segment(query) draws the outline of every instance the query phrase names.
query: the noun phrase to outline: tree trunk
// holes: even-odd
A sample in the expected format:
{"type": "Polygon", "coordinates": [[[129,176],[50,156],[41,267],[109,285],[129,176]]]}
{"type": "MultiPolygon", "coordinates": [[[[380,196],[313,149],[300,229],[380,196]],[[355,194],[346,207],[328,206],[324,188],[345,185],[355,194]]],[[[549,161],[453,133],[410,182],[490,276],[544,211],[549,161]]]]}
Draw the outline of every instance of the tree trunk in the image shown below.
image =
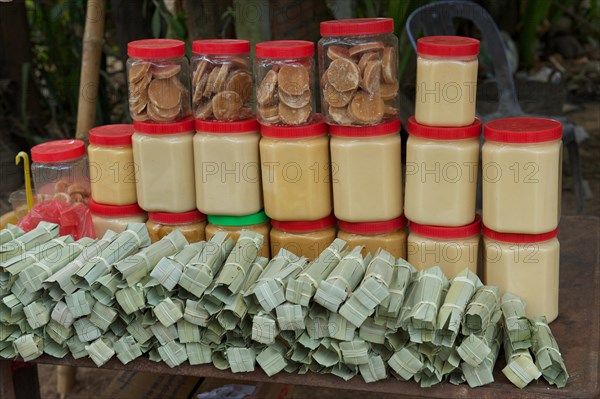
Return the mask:
{"type": "Polygon", "coordinates": [[[183,6],[187,14],[187,24],[189,40],[191,41],[199,39],[220,38],[234,38],[235,34],[233,20],[230,18],[222,18],[228,9],[232,8],[233,0],[207,0],[203,1],[191,0],[183,0],[183,6]]]}

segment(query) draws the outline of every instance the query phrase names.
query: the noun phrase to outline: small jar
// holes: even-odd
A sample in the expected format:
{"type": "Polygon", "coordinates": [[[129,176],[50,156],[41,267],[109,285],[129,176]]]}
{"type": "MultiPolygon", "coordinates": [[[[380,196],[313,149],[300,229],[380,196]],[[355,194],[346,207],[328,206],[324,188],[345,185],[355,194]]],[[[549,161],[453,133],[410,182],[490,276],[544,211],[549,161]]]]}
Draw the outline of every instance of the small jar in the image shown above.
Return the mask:
{"type": "Polygon", "coordinates": [[[260,154],[262,165],[262,183],[265,206],[265,211],[270,218],[280,221],[313,221],[326,218],[332,211],[330,161],[329,150],[329,138],[327,134],[327,126],[317,115],[315,123],[300,127],[261,126],[262,138],[260,142],[260,154]]]}
{"type": "Polygon", "coordinates": [[[242,230],[249,230],[261,234],[264,238],[263,245],[258,254],[260,256],[270,258],[270,247],[269,236],[270,226],[269,219],[263,210],[254,214],[242,216],[220,216],[208,215],[208,223],[206,227],[206,240],[210,240],[217,232],[226,232],[236,242],[242,230]]]}
{"type": "Polygon", "coordinates": [[[407,255],[407,237],[406,226],[407,222],[406,217],[402,216],[391,220],[380,222],[365,222],[353,223],[340,220],[338,223],[339,229],[337,237],[346,241],[351,248],[361,245],[365,247],[362,252],[362,256],[366,256],[370,252],[374,257],[379,249],[384,249],[396,258],[400,258],[405,259],[407,255]]]}
{"type": "Polygon", "coordinates": [[[281,221],[271,220],[272,228],[270,232],[271,254],[275,255],[283,248],[299,256],[303,256],[311,260],[316,258],[336,239],[336,221],[334,215],[332,214],[324,218],[314,221],[281,221]]]}
{"type": "Polygon", "coordinates": [[[522,298],[526,305],[525,310],[528,318],[545,316],[549,323],[557,318],[559,305],[559,269],[560,247],[557,237],[558,229],[539,234],[498,233],[483,226],[484,240],[484,278],[485,284],[498,286],[502,292],[510,292],[522,298]]]}
{"type": "Polygon", "coordinates": [[[185,47],[183,41],[168,39],[145,39],[128,42],[127,77],[128,81],[129,107],[131,118],[135,121],[149,121],[159,123],[170,123],[191,117],[190,94],[190,70],[188,60],[185,56],[185,47]]]}
{"type": "Polygon", "coordinates": [[[80,140],[54,140],[37,145],[31,148],[31,156],[32,160],[31,171],[36,193],[40,195],[43,200],[52,199],[58,199],[73,203],[77,202],[87,204],[90,193],[90,187],[88,161],[84,142],[80,140]]]}
{"type": "Polygon", "coordinates": [[[196,208],[206,214],[219,215],[242,216],[258,212],[263,208],[260,165],[259,146],[260,135],[258,122],[254,119],[244,121],[234,122],[217,122],[196,120],[196,132],[193,142],[196,191],[196,208]]]}
{"type": "Polygon", "coordinates": [[[132,138],[134,160],[136,167],[136,186],[138,202],[141,208],[149,212],[159,212],[180,213],[196,209],[193,148],[194,122],[192,118],[183,121],[167,124],[160,124],[134,121],[134,128],[135,132],[132,138]]]}
{"type": "Polygon", "coordinates": [[[145,223],[147,219],[146,212],[136,204],[132,204],[119,206],[100,204],[91,199],[89,199],[89,206],[91,217],[94,227],[96,238],[102,238],[108,229],[118,233],[125,231],[129,223],[145,223]]]}
{"type": "Polygon", "coordinates": [[[192,43],[193,55],[191,59],[192,77],[191,83],[192,89],[192,103],[195,118],[203,120],[235,121],[253,118],[252,106],[253,82],[250,60],[250,42],[245,40],[223,39],[208,39],[206,40],[197,40],[192,43]]]}
{"type": "Polygon", "coordinates": [[[402,198],[402,176],[401,153],[400,121],[396,119],[379,125],[368,127],[330,126],[331,139],[330,144],[332,167],[332,178],[335,217],[348,222],[365,222],[386,221],[400,217],[403,211],[402,198]]]}
{"type": "Polygon", "coordinates": [[[175,230],[179,230],[184,236],[189,243],[199,242],[205,240],[206,217],[207,216],[196,210],[186,212],[178,213],[150,212],[148,215],[148,220],[146,224],[150,238],[152,243],[157,242],[175,230]]]}
{"type": "Polygon", "coordinates": [[[314,46],[312,42],[296,40],[281,40],[260,43],[256,45],[256,51],[255,79],[257,86],[256,96],[258,121],[263,125],[282,125],[297,126],[311,123],[315,111],[314,88],[314,46]]]}
{"type": "Polygon", "coordinates": [[[399,113],[398,48],[398,40],[394,33],[394,20],[390,18],[361,18],[326,21],[320,23],[320,31],[322,38],[318,43],[320,84],[322,111],[327,124],[348,125],[374,125],[398,118],[399,113]]]}
{"type": "Polygon", "coordinates": [[[409,225],[410,231],[408,238],[407,259],[416,269],[421,270],[438,265],[449,279],[454,277],[466,268],[473,272],[477,273],[481,224],[481,218],[477,215],[474,222],[464,226],[456,227],[446,227],[416,224],[411,221],[409,225]]]}
{"type": "Polygon", "coordinates": [[[558,227],[561,209],[562,151],[562,125],[558,121],[540,118],[508,118],[493,121],[486,124],[484,128],[485,143],[482,150],[483,222],[489,229],[499,232],[530,234],[539,234],[554,230],[558,227]]]}
{"type": "Polygon", "coordinates": [[[133,159],[132,136],[134,132],[133,125],[125,124],[117,124],[97,127],[90,130],[88,152],[90,168],[91,197],[98,203],[117,206],[137,203],[135,167],[133,159]]]}
{"type": "Polygon", "coordinates": [[[404,212],[408,219],[419,224],[453,227],[469,224],[475,220],[479,157],[481,122],[478,118],[471,126],[455,128],[432,127],[419,124],[412,116],[408,123],[409,136],[406,146],[406,182],[404,212]]]}
{"type": "Polygon", "coordinates": [[[418,123],[430,126],[449,127],[468,126],[474,122],[476,110],[476,101],[478,62],[477,58],[479,51],[480,44],[478,40],[472,38],[456,36],[429,36],[418,39],[417,44],[417,64],[415,110],[415,118],[418,123]]]}

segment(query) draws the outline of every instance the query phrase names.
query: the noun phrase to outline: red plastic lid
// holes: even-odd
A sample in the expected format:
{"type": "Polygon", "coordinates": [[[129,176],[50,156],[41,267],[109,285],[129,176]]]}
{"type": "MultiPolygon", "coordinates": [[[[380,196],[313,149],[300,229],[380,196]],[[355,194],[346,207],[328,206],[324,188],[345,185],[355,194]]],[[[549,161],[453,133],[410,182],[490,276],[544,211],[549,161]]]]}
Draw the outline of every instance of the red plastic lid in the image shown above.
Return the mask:
{"type": "Polygon", "coordinates": [[[481,217],[477,214],[474,222],[463,226],[453,227],[448,227],[418,224],[413,222],[409,222],[410,232],[432,238],[449,239],[456,239],[469,237],[480,234],[481,228],[481,217]]]}
{"type": "Polygon", "coordinates": [[[145,39],[129,42],[128,45],[128,56],[131,57],[146,59],[171,58],[184,56],[185,52],[185,46],[183,41],[171,39],[145,39]]]}
{"type": "Polygon", "coordinates": [[[394,133],[399,133],[401,129],[401,123],[399,119],[396,119],[391,121],[372,126],[351,126],[329,125],[330,134],[334,136],[353,137],[364,137],[379,136],[394,133]]]}
{"type": "Polygon", "coordinates": [[[256,119],[251,119],[233,122],[224,122],[208,121],[196,119],[195,124],[196,131],[212,133],[242,133],[259,131],[260,127],[256,119]]]}
{"type": "Polygon", "coordinates": [[[193,210],[188,212],[178,213],[154,212],[149,212],[148,216],[152,221],[163,224],[175,225],[180,224],[184,224],[198,222],[206,220],[206,215],[205,215],[197,210],[193,210]]]}
{"type": "Polygon", "coordinates": [[[322,36],[343,36],[360,35],[386,33],[394,31],[394,20],[391,18],[358,18],[354,19],[349,19],[325,21],[320,23],[320,32],[322,36]]]}
{"type": "Polygon", "coordinates": [[[360,222],[356,223],[339,220],[339,228],[350,233],[361,234],[381,234],[401,229],[405,227],[407,223],[407,219],[403,215],[399,217],[388,221],[374,222],[360,222]]]}
{"type": "Polygon", "coordinates": [[[268,41],[257,44],[255,48],[256,57],[263,58],[293,58],[312,57],[314,54],[314,45],[312,42],[300,40],[278,40],[274,41],[268,41]]]}
{"type": "Polygon", "coordinates": [[[447,56],[454,57],[475,56],[479,54],[480,44],[479,40],[473,38],[458,36],[428,36],[418,39],[417,44],[417,53],[420,54],[435,56],[447,56]]]}
{"type": "Polygon", "coordinates": [[[303,126],[275,126],[261,125],[261,134],[266,137],[281,138],[302,138],[318,136],[327,134],[328,128],[327,124],[322,119],[321,114],[314,114],[313,123],[303,126]]]}
{"type": "Polygon", "coordinates": [[[509,118],[499,119],[486,123],[484,127],[484,136],[486,140],[508,143],[535,143],[553,141],[562,138],[562,124],[558,121],[552,119],[527,117],[509,118]]]}
{"type": "Polygon", "coordinates": [[[271,222],[272,227],[283,231],[292,232],[300,232],[315,231],[320,230],[334,226],[336,221],[335,216],[332,214],[324,218],[314,221],[277,221],[272,219],[271,222]]]}
{"type": "Polygon", "coordinates": [[[472,125],[460,127],[436,127],[419,124],[413,116],[408,119],[408,130],[410,134],[415,136],[437,140],[455,140],[479,137],[481,133],[482,123],[477,117],[472,125]]]}
{"type": "Polygon", "coordinates": [[[134,132],[134,127],[130,124],[113,124],[111,125],[106,125],[93,128],[89,132],[89,143],[102,146],[125,146],[133,144],[131,138],[134,132]]]}
{"type": "Polygon", "coordinates": [[[145,213],[145,212],[137,203],[128,205],[118,206],[101,204],[97,203],[91,199],[89,199],[88,204],[89,208],[92,213],[97,214],[104,216],[130,216],[145,213]]]}
{"type": "Polygon", "coordinates": [[[68,139],[64,140],[55,140],[39,144],[31,148],[31,157],[34,162],[39,162],[44,163],[65,161],[82,157],[85,153],[85,143],[80,140],[75,140],[68,139]]]}
{"type": "Polygon", "coordinates": [[[546,241],[551,239],[557,236],[558,232],[558,228],[555,229],[549,232],[538,234],[529,234],[509,233],[505,233],[497,232],[488,228],[485,226],[483,226],[483,234],[487,237],[500,241],[511,243],[529,243],[546,241]]]}
{"type": "Polygon", "coordinates": [[[250,42],[246,40],[230,39],[208,39],[204,40],[197,40],[192,42],[192,52],[196,54],[246,54],[250,52],[250,42]]]}
{"type": "Polygon", "coordinates": [[[157,135],[164,134],[176,134],[181,133],[190,132],[194,131],[194,119],[190,118],[182,121],[171,123],[157,123],[134,121],[133,125],[136,132],[147,134],[153,134],[157,135]]]}

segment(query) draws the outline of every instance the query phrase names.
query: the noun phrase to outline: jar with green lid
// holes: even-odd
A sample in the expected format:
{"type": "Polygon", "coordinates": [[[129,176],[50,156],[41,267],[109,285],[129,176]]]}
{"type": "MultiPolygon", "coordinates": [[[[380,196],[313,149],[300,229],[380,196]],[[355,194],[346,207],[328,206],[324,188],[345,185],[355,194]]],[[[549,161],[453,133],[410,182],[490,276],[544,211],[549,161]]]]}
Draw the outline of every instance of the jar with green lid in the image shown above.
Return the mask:
{"type": "Polygon", "coordinates": [[[253,214],[241,216],[226,216],[208,215],[208,223],[206,227],[206,240],[210,240],[217,232],[227,232],[233,240],[237,241],[242,230],[249,230],[261,234],[264,238],[263,245],[258,255],[269,258],[270,256],[270,244],[269,240],[270,224],[269,219],[264,211],[253,214]]]}

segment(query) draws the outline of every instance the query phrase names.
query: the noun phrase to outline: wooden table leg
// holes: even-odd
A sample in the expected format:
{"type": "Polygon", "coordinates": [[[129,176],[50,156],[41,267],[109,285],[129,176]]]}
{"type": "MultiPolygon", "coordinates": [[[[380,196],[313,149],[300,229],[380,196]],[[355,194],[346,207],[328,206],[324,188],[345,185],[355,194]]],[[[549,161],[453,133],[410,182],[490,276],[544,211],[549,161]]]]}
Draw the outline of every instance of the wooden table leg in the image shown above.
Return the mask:
{"type": "Polygon", "coordinates": [[[12,399],[16,399],[13,382],[13,376],[11,366],[11,361],[5,360],[0,360],[0,398],[12,399]]]}
{"type": "Polygon", "coordinates": [[[20,364],[21,367],[13,367],[12,361],[0,360],[0,398],[5,399],[40,399],[40,392],[37,365],[32,363],[20,364]]]}

